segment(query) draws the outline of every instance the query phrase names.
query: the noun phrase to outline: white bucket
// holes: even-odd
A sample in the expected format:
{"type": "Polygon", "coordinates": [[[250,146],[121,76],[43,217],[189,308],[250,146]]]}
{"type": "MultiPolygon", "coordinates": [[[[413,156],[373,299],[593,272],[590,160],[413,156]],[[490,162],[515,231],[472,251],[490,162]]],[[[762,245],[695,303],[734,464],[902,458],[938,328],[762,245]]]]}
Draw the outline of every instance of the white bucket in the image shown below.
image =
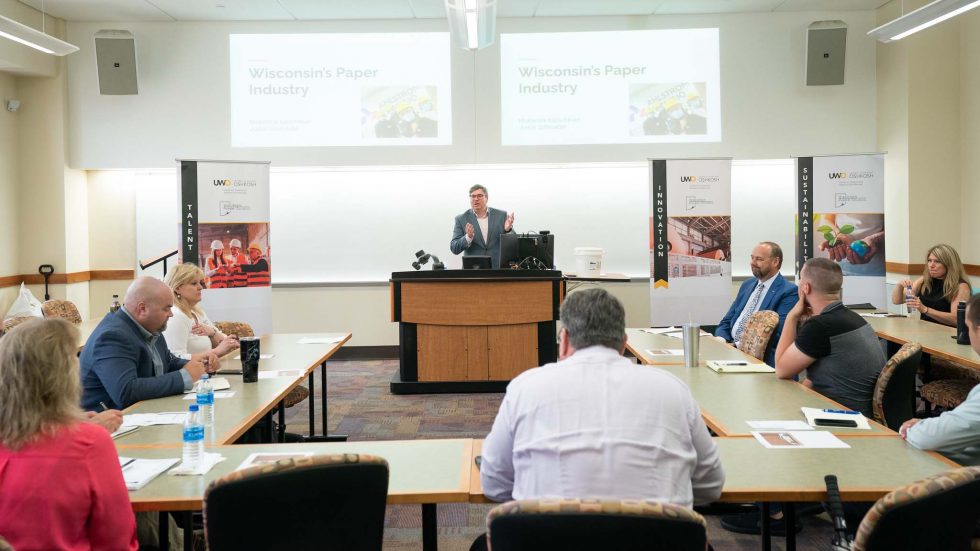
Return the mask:
{"type": "Polygon", "coordinates": [[[595,247],[575,247],[574,252],[576,259],[576,275],[580,277],[599,276],[601,272],[602,264],[603,249],[595,247]]]}

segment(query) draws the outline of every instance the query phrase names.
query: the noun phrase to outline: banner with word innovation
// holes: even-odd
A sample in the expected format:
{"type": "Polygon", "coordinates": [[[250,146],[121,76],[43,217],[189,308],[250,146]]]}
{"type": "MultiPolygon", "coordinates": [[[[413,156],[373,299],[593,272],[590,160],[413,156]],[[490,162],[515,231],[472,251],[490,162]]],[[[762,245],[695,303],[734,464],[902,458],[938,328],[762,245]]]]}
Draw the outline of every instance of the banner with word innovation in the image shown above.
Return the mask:
{"type": "Polygon", "coordinates": [[[651,326],[674,325],[691,321],[701,324],[716,324],[725,314],[731,302],[731,159],[676,159],[650,161],[651,196],[650,223],[651,326]]]}
{"type": "Polygon", "coordinates": [[[797,221],[797,276],[805,260],[815,257],[829,258],[840,266],[844,275],[843,296],[844,304],[860,304],[869,303],[876,308],[885,308],[887,304],[885,282],[884,157],[880,154],[856,154],[835,156],[801,157],[796,159],[798,216],[797,221]]]}
{"type": "Polygon", "coordinates": [[[201,304],[211,320],[248,322],[257,336],[271,331],[271,277],[269,162],[210,161],[180,160],[181,212],[180,260],[201,266],[205,274],[206,285],[201,304]]]}

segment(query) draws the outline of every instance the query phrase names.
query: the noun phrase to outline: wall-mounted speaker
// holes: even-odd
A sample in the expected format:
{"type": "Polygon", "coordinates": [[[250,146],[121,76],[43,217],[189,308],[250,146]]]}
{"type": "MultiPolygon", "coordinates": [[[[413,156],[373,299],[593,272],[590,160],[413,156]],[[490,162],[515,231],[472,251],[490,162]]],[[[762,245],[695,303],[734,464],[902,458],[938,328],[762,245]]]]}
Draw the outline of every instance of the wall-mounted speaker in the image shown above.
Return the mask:
{"type": "Polygon", "coordinates": [[[138,95],[136,57],[134,36],[131,32],[123,30],[100,30],[95,35],[95,45],[100,92],[103,95],[138,95]]]}
{"type": "Polygon", "coordinates": [[[845,53],[847,26],[843,21],[833,20],[831,21],[817,21],[808,26],[806,40],[805,75],[805,84],[809,86],[824,85],[844,85],[845,53]]]}

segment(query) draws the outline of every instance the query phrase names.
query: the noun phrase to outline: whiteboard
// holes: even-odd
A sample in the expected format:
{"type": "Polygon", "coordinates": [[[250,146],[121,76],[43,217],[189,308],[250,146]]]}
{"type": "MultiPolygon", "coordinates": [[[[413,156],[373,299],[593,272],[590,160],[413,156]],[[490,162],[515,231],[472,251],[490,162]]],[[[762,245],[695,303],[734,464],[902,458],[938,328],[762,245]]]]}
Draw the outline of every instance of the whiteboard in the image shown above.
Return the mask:
{"type": "MultiPolygon", "coordinates": [[[[450,254],[449,247],[455,216],[468,208],[468,188],[478,182],[489,189],[489,206],[514,212],[517,232],[549,230],[556,236],[555,263],[560,270],[575,271],[574,247],[603,247],[603,272],[623,273],[633,278],[648,278],[649,180],[647,162],[536,165],[497,165],[272,169],[270,174],[271,204],[270,253],[274,284],[301,284],[387,281],[393,271],[411,270],[415,251],[424,250],[441,258],[449,269],[461,267],[461,257],[450,254]]],[[[793,160],[745,161],[733,161],[733,276],[749,276],[748,257],[752,247],[761,240],[774,240],[784,247],[783,273],[792,274],[795,196],[793,160]]],[[[172,239],[176,248],[179,213],[175,170],[141,172],[135,179],[138,210],[137,245],[138,251],[160,250],[162,240],[172,239]],[[172,223],[159,209],[174,209],[172,223]]]]}

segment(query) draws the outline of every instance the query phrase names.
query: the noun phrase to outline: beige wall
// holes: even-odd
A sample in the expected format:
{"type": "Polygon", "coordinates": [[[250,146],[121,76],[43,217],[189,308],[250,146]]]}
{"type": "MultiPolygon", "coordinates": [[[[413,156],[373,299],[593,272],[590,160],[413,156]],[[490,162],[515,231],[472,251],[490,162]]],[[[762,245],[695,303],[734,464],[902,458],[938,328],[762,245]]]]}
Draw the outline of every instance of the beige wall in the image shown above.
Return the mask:
{"type": "MultiPolygon", "coordinates": [[[[959,249],[965,263],[980,264],[980,246],[974,224],[976,208],[980,206],[980,189],[974,176],[980,168],[980,112],[977,103],[977,88],[980,84],[980,9],[966,14],[896,42],[877,45],[877,117],[879,149],[886,151],[886,204],[888,261],[922,264],[927,248],[943,241],[959,249]]],[[[901,15],[902,0],[894,0],[878,10],[878,22],[883,23],[901,15]]],[[[919,7],[924,1],[905,2],[905,12],[919,7]]]]}

